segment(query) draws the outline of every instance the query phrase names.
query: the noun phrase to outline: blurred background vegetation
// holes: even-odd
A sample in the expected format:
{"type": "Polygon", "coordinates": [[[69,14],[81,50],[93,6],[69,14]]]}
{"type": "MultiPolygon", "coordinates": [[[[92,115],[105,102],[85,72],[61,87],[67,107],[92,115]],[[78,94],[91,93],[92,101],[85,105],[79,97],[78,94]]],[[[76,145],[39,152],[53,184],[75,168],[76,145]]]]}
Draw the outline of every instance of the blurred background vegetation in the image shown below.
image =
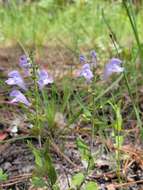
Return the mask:
{"type": "MultiPolygon", "coordinates": [[[[25,46],[31,46],[38,49],[44,46],[56,46],[68,49],[76,55],[80,52],[87,52],[91,49],[95,49],[102,56],[100,57],[112,56],[116,54],[115,48],[111,39],[111,31],[118,44],[118,53],[125,54],[127,58],[137,50],[136,44],[133,32],[125,9],[124,9],[122,0],[24,0],[1,0],[0,7],[0,41],[1,47],[12,46],[19,44],[23,44],[25,46]]],[[[142,33],[143,29],[142,21],[143,13],[142,0],[132,0],[134,10],[136,15],[136,21],[140,40],[142,43],[143,37],[142,33]]]]}
{"type": "MultiPolygon", "coordinates": [[[[137,33],[140,40],[141,47],[143,47],[143,34],[142,36],[143,26],[142,22],[143,14],[143,0],[24,0],[1,0],[0,7],[0,60],[2,66],[7,64],[8,68],[18,63],[19,56],[24,52],[17,53],[14,51],[8,51],[7,47],[11,47],[12,49],[24,47],[29,53],[29,49],[36,50],[36,62],[47,66],[48,70],[50,69],[50,65],[54,71],[59,70],[58,74],[56,76],[60,73],[62,76],[65,68],[61,71],[62,64],[63,65],[69,64],[67,68],[69,71],[69,65],[78,65],[79,54],[84,54],[85,56],[89,56],[89,52],[94,49],[97,53],[99,63],[99,67],[103,68],[103,65],[112,57],[118,57],[124,62],[124,66],[128,76],[132,91],[136,91],[138,85],[142,84],[143,81],[142,76],[142,70],[140,69],[141,61],[139,53],[139,48],[126,10],[123,2],[129,2],[132,6],[135,18],[137,33]],[[3,56],[2,48],[7,54],[3,56]],[[6,55],[11,53],[12,55],[10,58],[6,55]],[[56,65],[53,69],[52,65],[56,65]],[[114,42],[113,42],[112,36],[114,38],[114,42]],[[116,48],[114,43],[116,43],[116,48]]],[[[121,91],[121,95],[123,89],[121,85],[121,91]]],[[[102,89],[99,85],[99,91],[102,89]]],[[[99,74],[102,74],[99,69],[99,74]]]]}

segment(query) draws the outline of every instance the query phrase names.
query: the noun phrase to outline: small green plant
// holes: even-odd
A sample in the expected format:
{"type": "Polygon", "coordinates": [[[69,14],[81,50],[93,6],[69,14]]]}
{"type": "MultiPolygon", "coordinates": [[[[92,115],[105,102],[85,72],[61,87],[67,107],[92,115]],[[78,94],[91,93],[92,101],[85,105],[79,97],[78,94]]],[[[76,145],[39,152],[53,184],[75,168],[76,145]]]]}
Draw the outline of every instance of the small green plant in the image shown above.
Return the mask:
{"type": "Polygon", "coordinates": [[[86,180],[88,176],[92,170],[94,166],[94,161],[91,154],[90,147],[87,146],[87,145],[82,139],[78,138],[76,142],[77,143],[77,147],[80,153],[82,163],[85,169],[85,171],[81,172],[78,173],[73,176],[71,183],[71,187],[76,187],[77,190],[86,190],[93,189],[97,190],[99,189],[97,183],[95,182],[91,182],[93,181],[87,182],[86,180]]]}
{"type": "Polygon", "coordinates": [[[78,150],[79,150],[81,158],[81,160],[83,164],[86,169],[89,168],[87,169],[91,168],[89,169],[93,168],[94,164],[94,162],[91,154],[90,149],[86,144],[81,138],[78,138],[76,142],[78,150]]]}
{"type": "Polygon", "coordinates": [[[85,178],[84,174],[80,172],[80,173],[75,174],[72,179],[72,183],[71,181],[72,186],[78,187],[76,188],[79,189],[79,188],[82,184],[84,182],[85,178]]]}
{"type": "Polygon", "coordinates": [[[84,190],[99,190],[99,188],[96,182],[92,181],[88,182],[85,184],[84,190]]]}
{"type": "Polygon", "coordinates": [[[75,189],[76,187],[76,190],[99,190],[98,184],[96,182],[90,181],[86,181],[87,174],[86,176],[85,174],[81,172],[76,174],[75,174],[72,179],[71,184],[71,188],[69,190],[75,189]]]}
{"type": "Polygon", "coordinates": [[[53,186],[56,185],[57,175],[55,169],[53,165],[49,151],[49,147],[48,143],[44,143],[46,144],[40,149],[35,148],[29,141],[28,144],[32,150],[33,153],[35,158],[35,169],[33,173],[32,184],[36,187],[47,187],[52,190],[53,190],[53,186]]]}

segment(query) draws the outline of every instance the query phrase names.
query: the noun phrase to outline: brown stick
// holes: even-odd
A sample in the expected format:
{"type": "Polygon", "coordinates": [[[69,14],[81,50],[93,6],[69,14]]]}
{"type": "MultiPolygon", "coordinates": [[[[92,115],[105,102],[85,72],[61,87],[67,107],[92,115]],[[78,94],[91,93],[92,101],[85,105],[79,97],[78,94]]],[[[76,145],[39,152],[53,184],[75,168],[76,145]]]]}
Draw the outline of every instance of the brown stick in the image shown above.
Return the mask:
{"type": "Polygon", "coordinates": [[[139,180],[137,181],[129,182],[121,184],[115,185],[113,186],[116,188],[125,187],[131,185],[142,183],[143,183],[143,180],[139,180]]]}
{"type": "Polygon", "coordinates": [[[50,141],[50,143],[55,152],[61,157],[63,158],[70,164],[75,168],[79,168],[76,164],[71,161],[64,153],[62,153],[58,146],[52,141],[50,141]]]}
{"type": "Polygon", "coordinates": [[[28,173],[30,174],[25,174],[17,176],[14,177],[10,179],[6,182],[3,182],[1,185],[0,183],[0,188],[5,187],[7,187],[21,182],[26,179],[30,178],[32,175],[32,173],[28,173]]]}

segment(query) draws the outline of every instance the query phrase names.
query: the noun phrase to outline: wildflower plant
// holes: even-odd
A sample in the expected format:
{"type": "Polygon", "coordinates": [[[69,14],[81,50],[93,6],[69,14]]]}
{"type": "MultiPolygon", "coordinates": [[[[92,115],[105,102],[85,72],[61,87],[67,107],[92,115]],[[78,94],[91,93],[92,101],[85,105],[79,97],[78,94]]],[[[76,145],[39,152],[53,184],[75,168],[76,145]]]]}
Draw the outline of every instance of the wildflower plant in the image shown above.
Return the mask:
{"type": "MultiPolygon", "coordinates": [[[[24,55],[20,57],[20,62],[19,66],[21,67],[24,72],[25,77],[31,81],[31,86],[30,86],[24,82],[24,80],[22,76],[18,70],[15,70],[8,73],[8,79],[4,82],[8,85],[13,86],[12,90],[9,95],[10,97],[10,101],[8,101],[12,104],[23,104],[27,110],[27,115],[30,120],[31,117],[31,121],[34,126],[31,130],[33,130],[31,132],[37,136],[39,144],[39,150],[38,154],[34,154],[36,159],[40,159],[37,157],[40,151],[42,152],[42,140],[43,136],[42,136],[45,124],[46,125],[50,127],[50,123],[45,122],[45,118],[49,117],[49,112],[47,112],[47,109],[51,110],[51,105],[48,100],[49,100],[49,96],[47,91],[44,91],[44,88],[48,85],[53,83],[54,82],[53,78],[49,75],[47,71],[36,67],[35,63],[31,61],[29,64],[29,59],[24,55]],[[32,74],[30,75],[29,76],[30,72],[32,68],[32,74]],[[30,109],[27,108],[29,107],[30,109]]],[[[42,156],[46,158],[47,160],[47,156],[49,160],[50,161],[46,160],[46,164],[48,169],[49,170],[45,171],[43,165],[36,165],[42,172],[43,170],[41,178],[46,177],[47,174],[50,179],[46,184],[52,186],[56,181],[56,173],[54,168],[53,168],[51,159],[49,154],[48,152],[42,156]],[[51,176],[54,175],[54,180],[51,176]],[[51,174],[50,172],[51,169],[51,174]]],[[[36,150],[32,144],[31,146],[31,147],[34,153],[35,151],[33,150],[36,150]]]]}
{"type": "Polygon", "coordinates": [[[82,69],[80,70],[79,75],[80,77],[84,77],[88,83],[90,83],[94,77],[94,68],[96,68],[97,64],[97,55],[95,51],[93,51],[95,50],[91,51],[90,56],[91,54],[91,58],[89,61],[84,55],[80,55],[79,60],[82,65],[82,69]]]}
{"type": "MultiPolygon", "coordinates": [[[[20,57],[20,61],[19,66],[24,72],[24,78],[18,70],[11,71],[8,75],[8,80],[5,81],[7,85],[14,87],[10,93],[10,103],[19,104],[17,103],[24,104],[26,108],[30,107],[29,112],[29,117],[34,125],[32,129],[32,133],[36,135],[38,139],[39,145],[39,150],[36,150],[34,146],[30,144],[30,146],[35,156],[37,169],[41,172],[41,180],[48,175],[50,180],[45,183],[50,189],[55,184],[57,179],[55,170],[52,164],[49,151],[45,153],[45,149],[43,149],[42,139],[49,138],[48,146],[51,142],[56,133],[60,130],[55,130],[54,125],[55,120],[55,116],[57,112],[65,112],[68,110],[67,116],[72,120],[69,115],[72,113],[77,114],[76,118],[83,113],[86,117],[88,122],[91,122],[92,126],[91,132],[92,134],[91,146],[88,150],[87,159],[87,163],[85,164],[85,160],[83,158],[83,162],[87,167],[87,165],[91,166],[86,168],[86,175],[88,175],[88,170],[90,170],[94,164],[93,161],[93,148],[95,128],[95,124],[96,122],[94,116],[95,116],[96,88],[96,68],[98,67],[97,62],[97,55],[95,51],[91,51],[89,60],[83,55],[80,56],[81,70],[80,68],[78,78],[82,78],[87,82],[83,85],[87,86],[87,90],[86,94],[91,96],[92,104],[90,101],[89,105],[86,105],[78,89],[74,89],[72,82],[72,80],[63,83],[62,96],[60,92],[59,94],[58,88],[52,76],[48,72],[48,71],[42,68],[38,68],[34,62],[33,58],[29,59],[28,57],[24,55],[20,57]],[[41,162],[45,159],[49,172],[44,170],[44,163],[41,162]],[[31,81],[31,86],[27,84],[24,79],[25,77],[31,81]],[[78,103],[80,111],[76,113],[78,103]],[[45,158],[39,161],[39,155],[45,158]],[[70,101],[74,102],[74,106],[72,108],[72,104],[70,101]],[[52,174],[55,177],[53,182],[52,174]],[[74,90],[78,91],[74,94],[74,90]],[[74,96],[74,100],[70,97],[74,96]],[[46,159],[49,158],[49,163],[46,159]],[[32,74],[30,74],[31,72],[32,69],[32,74]]],[[[119,58],[112,58],[107,64],[104,69],[103,73],[104,77],[107,81],[109,77],[114,73],[122,73],[125,69],[121,66],[122,62],[119,58]]],[[[79,81],[77,78],[75,80],[79,81]]],[[[61,127],[62,131],[64,129],[61,127]]],[[[40,175],[39,173],[36,174],[40,175]]]]}
{"type": "Polygon", "coordinates": [[[124,140],[124,136],[122,135],[123,125],[123,121],[121,113],[121,108],[120,108],[121,106],[119,102],[117,105],[113,105],[113,103],[109,101],[108,103],[111,105],[114,111],[116,116],[116,120],[114,121],[113,126],[114,130],[113,135],[115,138],[115,147],[117,148],[115,158],[116,158],[117,166],[117,173],[119,181],[120,181],[120,174],[121,166],[120,168],[121,155],[120,150],[124,140]]]}
{"type": "MultiPolygon", "coordinates": [[[[56,182],[57,178],[54,166],[53,166],[50,154],[49,147],[53,137],[60,138],[54,134],[60,131],[55,128],[54,122],[55,116],[57,111],[62,112],[66,118],[70,118],[70,124],[74,123],[78,119],[84,118],[84,121],[91,124],[87,129],[90,134],[91,131],[91,144],[90,148],[82,139],[77,138],[77,149],[79,150],[83,165],[85,168],[85,172],[76,174],[73,180],[74,186],[73,188],[82,189],[83,184],[85,189],[99,189],[95,182],[91,186],[91,182],[86,183],[86,179],[90,173],[89,171],[94,164],[95,158],[94,151],[95,131],[99,122],[98,118],[99,116],[99,109],[103,112],[101,115],[104,127],[111,126],[107,123],[103,108],[104,106],[104,100],[110,99],[110,97],[105,98],[105,93],[113,96],[111,90],[124,78],[136,115],[138,122],[142,128],[142,122],[140,118],[141,113],[136,106],[133,95],[132,95],[128,79],[126,74],[127,72],[123,64],[123,60],[119,58],[119,53],[116,52],[118,56],[107,60],[101,75],[95,72],[98,66],[102,67],[98,59],[97,53],[94,50],[89,53],[89,56],[80,55],[80,64],[81,68],[78,73],[78,78],[75,78],[58,86],[54,79],[47,70],[37,67],[32,56],[22,55],[19,60],[19,65],[21,70],[15,70],[8,73],[8,79],[4,82],[12,88],[11,92],[9,94],[9,100],[10,104],[24,105],[28,117],[34,126],[30,132],[35,135],[39,143],[39,147],[34,147],[33,145],[29,144],[33,152],[35,158],[36,170],[34,171],[36,175],[32,180],[33,184],[41,183],[49,189],[58,189],[53,187],[56,182]],[[109,80],[113,75],[118,78],[110,84],[109,80]],[[97,75],[101,80],[100,85],[97,80],[97,75]],[[30,79],[31,85],[26,83],[30,79]],[[73,81],[76,84],[72,84],[73,81]]],[[[121,149],[122,141],[122,133],[123,121],[121,113],[122,112],[121,105],[108,101],[109,105],[113,108],[115,115],[113,126],[115,133],[116,147],[121,149]]],[[[122,0],[124,6],[126,10],[134,32],[141,60],[143,59],[143,55],[135,18],[132,11],[134,10],[132,7],[131,1],[122,0]]],[[[42,44],[39,39],[46,39],[44,34],[46,30],[41,30],[41,26],[38,32],[33,30],[33,27],[42,19],[32,19],[35,23],[25,25],[30,27],[30,36],[32,34],[30,41],[33,37],[37,45],[42,44]],[[36,39],[39,32],[38,38],[36,39]],[[34,31],[34,34],[31,31],[34,31]]],[[[72,34],[75,47],[78,47],[79,41],[85,42],[85,38],[81,38],[81,32],[78,31],[75,26],[75,19],[73,19],[73,26],[69,27],[72,34]]],[[[19,9],[18,14],[17,21],[22,18],[28,21],[30,17],[25,17],[23,13],[27,9],[19,9]]],[[[117,166],[118,174],[120,174],[120,153],[116,151],[117,166]]],[[[34,15],[34,17],[37,12],[42,13],[37,4],[35,4],[32,8],[34,15]]],[[[10,20],[15,18],[15,9],[11,9],[8,16],[10,20]]],[[[48,17],[46,10],[45,13],[41,15],[46,22],[40,22],[40,27],[43,23],[52,23],[47,21],[48,17]]],[[[86,35],[94,30],[86,31],[85,24],[81,25],[81,22],[76,22],[83,28],[86,35]]],[[[88,14],[80,14],[85,16],[85,21],[89,23],[88,14]]],[[[7,33],[7,24],[2,25],[7,33]]],[[[101,19],[97,19],[96,27],[100,23],[101,19]]],[[[95,12],[95,7],[93,6],[91,13],[95,12]]],[[[21,34],[27,37],[29,35],[25,35],[25,32],[21,32],[21,34]]],[[[88,13],[89,11],[89,6],[86,6],[88,13]]],[[[96,19],[92,19],[94,24],[96,19]]],[[[95,45],[95,41],[93,40],[93,45],[95,45]]],[[[71,24],[71,17],[69,17],[70,22],[71,24]]],[[[49,28],[46,24],[45,28],[49,28]]],[[[10,22],[13,23],[20,23],[18,22],[10,22]]],[[[64,37],[63,30],[61,30],[64,37]]],[[[83,12],[85,9],[81,9],[83,12]]],[[[112,35],[112,30],[110,32],[112,35]]]]}
{"type": "Polygon", "coordinates": [[[24,72],[25,77],[32,75],[31,74],[31,72],[30,72],[32,68],[32,62],[28,56],[24,55],[22,55],[21,57],[20,55],[19,64],[20,68],[21,67],[24,72]]]}

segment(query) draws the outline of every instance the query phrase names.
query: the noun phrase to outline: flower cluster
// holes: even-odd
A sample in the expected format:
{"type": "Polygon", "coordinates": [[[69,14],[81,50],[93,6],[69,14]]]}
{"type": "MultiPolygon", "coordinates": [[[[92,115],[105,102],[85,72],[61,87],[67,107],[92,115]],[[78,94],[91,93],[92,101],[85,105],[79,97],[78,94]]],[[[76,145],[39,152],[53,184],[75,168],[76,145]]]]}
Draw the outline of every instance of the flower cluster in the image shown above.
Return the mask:
{"type": "Polygon", "coordinates": [[[30,76],[30,69],[32,66],[32,64],[30,58],[25,55],[22,55],[19,60],[19,66],[24,70],[25,74],[25,76],[30,76]]]}
{"type": "MultiPolygon", "coordinates": [[[[95,51],[92,51],[90,54],[90,60],[87,59],[84,55],[80,55],[80,62],[82,65],[82,67],[79,73],[80,78],[81,77],[84,77],[89,84],[92,80],[94,76],[93,69],[97,67],[97,55],[95,51]]],[[[103,74],[103,79],[106,80],[113,74],[116,73],[120,73],[124,71],[124,68],[121,66],[122,62],[120,59],[116,58],[113,58],[109,60],[109,61],[105,66],[103,74]]],[[[26,91],[28,90],[28,88],[24,81],[23,77],[21,75],[18,70],[14,70],[8,73],[8,79],[4,82],[6,82],[6,84],[13,86],[18,86],[21,90],[26,91]]],[[[42,69],[41,70],[37,70],[36,77],[39,90],[41,90],[47,85],[53,83],[53,78],[48,74],[46,70],[42,69]]],[[[13,98],[11,101],[11,103],[15,103],[20,102],[26,105],[26,106],[30,106],[31,104],[20,90],[15,89],[10,93],[10,97],[14,97],[13,98]]],[[[19,61],[19,65],[23,70],[25,72],[25,76],[29,76],[30,78],[30,69],[32,68],[32,64],[29,58],[25,55],[21,56],[19,61]]]]}
{"type": "MultiPolygon", "coordinates": [[[[86,57],[84,55],[80,55],[79,61],[80,59],[80,61],[83,65],[81,70],[80,71],[79,77],[80,76],[81,76],[85,78],[87,82],[91,82],[92,78],[93,78],[93,74],[92,70],[93,66],[95,68],[97,65],[97,55],[95,51],[92,51],[91,54],[91,61],[88,61],[86,57]]],[[[103,78],[104,80],[108,80],[108,79],[112,74],[116,73],[120,73],[124,71],[124,68],[121,66],[122,62],[120,59],[116,58],[111,58],[113,59],[110,59],[108,63],[105,66],[103,74],[103,78]]]]}
{"type": "MultiPolygon", "coordinates": [[[[25,83],[23,78],[19,72],[20,71],[14,70],[8,73],[8,79],[5,81],[7,85],[17,86],[21,89],[25,91],[29,90],[28,89],[25,83]]],[[[39,87],[40,91],[41,90],[45,87],[43,86],[53,83],[53,78],[48,74],[46,70],[38,70],[37,73],[37,83],[39,87]]],[[[26,105],[26,106],[30,106],[31,104],[27,99],[23,93],[19,90],[15,89],[10,93],[10,97],[14,97],[13,98],[10,102],[11,103],[16,103],[20,102],[26,105]]],[[[29,58],[26,58],[28,57],[24,55],[20,57],[20,62],[19,64],[20,66],[24,71],[27,76],[29,76],[30,71],[29,71],[32,66],[33,65],[29,62],[29,58]]]]}
{"type": "Polygon", "coordinates": [[[80,72],[79,76],[81,76],[85,78],[87,82],[91,82],[91,81],[93,77],[93,75],[92,68],[97,66],[97,56],[95,51],[92,51],[91,54],[91,61],[88,61],[86,57],[84,55],[80,55],[80,63],[84,64],[82,67],[81,71],[80,72]]]}
{"type": "Polygon", "coordinates": [[[92,80],[93,76],[93,74],[90,68],[90,65],[86,63],[86,64],[83,65],[82,68],[80,72],[80,76],[82,76],[87,80],[85,81],[90,82],[92,80]]]}

